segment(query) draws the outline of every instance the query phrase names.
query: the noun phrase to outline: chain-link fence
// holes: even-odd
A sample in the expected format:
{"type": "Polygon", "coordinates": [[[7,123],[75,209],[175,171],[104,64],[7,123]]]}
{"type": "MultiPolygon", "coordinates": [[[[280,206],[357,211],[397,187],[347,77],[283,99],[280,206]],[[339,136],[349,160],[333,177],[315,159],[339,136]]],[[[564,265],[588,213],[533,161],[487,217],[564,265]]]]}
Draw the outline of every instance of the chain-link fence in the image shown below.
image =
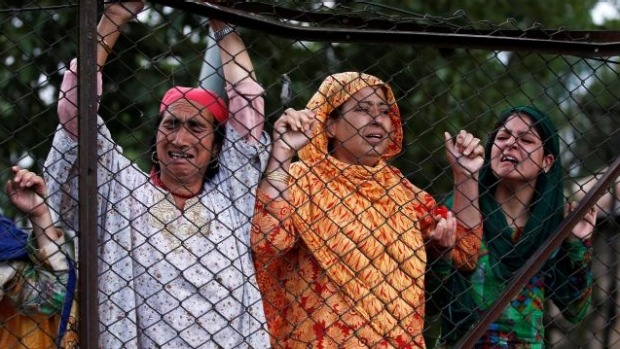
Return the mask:
{"type": "MultiPolygon", "coordinates": [[[[82,347],[187,347],[200,348],[265,347],[270,341],[264,326],[268,322],[274,347],[421,347],[422,327],[427,347],[463,344],[465,340],[478,341],[474,320],[496,319],[498,312],[484,313],[509,289],[518,291],[498,310],[513,308],[507,320],[515,332],[495,323],[482,338],[512,341],[517,333],[552,348],[613,348],[620,345],[618,306],[620,183],[607,173],[617,174],[620,123],[618,97],[620,31],[553,29],[512,20],[500,22],[474,20],[461,11],[444,18],[432,4],[413,12],[374,3],[260,2],[228,2],[223,6],[181,1],[152,1],[127,25],[94,28],[104,9],[42,0],[23,3],[11,1],[0,4],[0,177],[6,182],[14,164],[46,175],[50,197],[48,201],[68,244],[62,249],[78,260],[79,283],[63,346],[71,347],[78,333],[82,347]],[[454,172],[446,154],[444,134],[467,130],[484,143],[493,140],[493,128],[503,110],[529,104],[545,112],[558,129],[564,200],[598,199],[598,219],[591,244],[537,243],[508,277],[489,285],[482,275],[504,262],[487,235],[468,246],[457,240],[457,248],[472,248],[481,261],[474,273],[445,264],[457,252],[431,251],[432,239],[427,235],[428,203],[413,194],[400,201],[400,185],[376,174],[360,180],[352,170],[324,171],[302,153],[294,159],[309,166],[291,167],[292,173],[260,176],[268,161],[269,142],[260,132],[260,101],[264,98],[265,134],[270,134],[286,108],[303,109],[328,75],[340,72],[362,72],[378,77],[390,85],[402,119],[402,151],[389,161],[405,178],[443,204],[453,191],[454,172]],[[200,86],[214,89],[229,105],[232,117],[215,132],[212,127],[219,114],[202,98],[171,86],[200,86]],[[169,115],[186,115],[172,107],[179,98],[165,99],[166,91],[206,107],[213,118],[205,125],[169,115]],[[172,167],[207,160],[205,182],[198,193],[172,167]],[[226,31],[210,29],[208,18],[218,18],[235,27],[248,50],[235,52],[226,31]],[[370,180],[392,184],[374,199],[367,186],[370,180]],[[452,317],[456,305],[464,307],[464,294],[474,294],[465,317],[452,317]],[[213,149],[201,134],[224,133],[220,149],[213,149]],[[58,127],[59,116],[74,121],[75,138],[58,127]],[[97,68],[101,70],[103,92],[98,107],[95,93],[97,68]],[[178,131],[193,139],[193,146],[180,147],[178,131]],[[74,56],[81,62],[106,62],[101,66],[87,64],[69,69],[74,56]],[[291,180],[289,195],[276,191],[284,180],[291,180]],[[217,154],[219,167],[209,170],[211,154],[217,154]],[[550,258],[536,258],[537,247],[550,253],[550,258]],[[238,87],[226,93],[221,78],[238,87]],[[250,83],[252,66],[260,86],[250,83]],[[245,52],[251,57],[250,69],[244,60],[245,52]],[[255,216],[254,199],[258,189],[259,198],[255,216]],[[91,110],[98,108],[99,126],[91,110]]],[[[63,310],[68,281],[66,267],[56,270],[45,255],[33,249],[29,262],[3,261],[2,290],[0,342],[11,348],[52,345],[68,315],[63,310]]],[[[30,225],[3,191],[0,195],[2,213],[28,232],[30,225]]],[[[564,8],[565,19],[594,5],[583,1],[564,8]]],[[[569,237],[575,215],[565,230],[548,229],[542,236],[552,239],[555,232],[569,237]]],[[[334,101],[323,90],[317,110],[334,101]]],[[[576,21],[553,26],[580,29],[576,21]]],[[[382,139],[380,128],[367,138],[382,139]]]]}

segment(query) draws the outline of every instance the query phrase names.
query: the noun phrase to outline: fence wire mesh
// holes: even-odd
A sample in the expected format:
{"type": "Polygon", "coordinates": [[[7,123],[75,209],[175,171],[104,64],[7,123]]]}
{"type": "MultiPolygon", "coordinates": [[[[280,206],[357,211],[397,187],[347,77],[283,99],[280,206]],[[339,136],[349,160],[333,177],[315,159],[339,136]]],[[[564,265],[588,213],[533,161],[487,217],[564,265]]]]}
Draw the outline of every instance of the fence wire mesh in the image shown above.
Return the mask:
{"type": "MultiPolygon", "coordinates": [[[[440,314],[462,298],[446,285],[457,272],[428,257],[419,227],[427,217],[409,217],[416,227],[413,245],[403,237],[365,250],[357,244],[355,251],[320,240],[313,251],[310,241],[295,235],[287,253],[276,251],[295,224],[323,232],[319,217],[301,213],[284,202],[258,200],[269,217],[266,224],[254,210],[254,199],[269,153],[269,141],[257,134],[255,144],[244,135],[263,126],[247,120],[258,116],[264,98],[265,132],[269,135],[286,108],[303,109],[328,75],[340,72],[362,72],[378,77],[391,86],[401,114],[403,133],[402,151],[388,162],[412,183],[442,203],[453,190],[453,172],[446,155],[444,133],[468,130],[486,144],[503,109],[532,104],[549,115],[558,130],[564,201],[582,200],[620,154],[619,53],[620,32],[549,29],[540,24],[525,27],[518,21],[477,21],[460,11],[449,17],[435,16],[431,6],[413,12],[369,2],[225,2],[223,6],[181,1],[153,1],[134,19],[117,29],[122,34],[113,45],[100,37],[98,52],[110,50],[103,69],[97,134],[97,202],[79,202],[78,178],[87,175],[76,166],[80,139],[73,140],[58,127],[59,115],[77,107],[79,85],[96,77],[81,77],[62,93],[60,87],[78,50],[79,5],[40,0],[27,2],[5,1],[0,6],[0,178],[10,180],[14,164],[46,175],[50,206],[67,243],[60,249],[79,262],[77,238],[98,240],[98,295],[78,290],[63,347],[76,347],[79,304],[98,304],[99,333],[91,333],[103,347],[180,347],[207,348],[266,347],[270,343],[264,324],[269,321],[273,347],[396,347],[422,347],[422,327],[427,347],[447,347],[458,325],[440,314]],[[172,197],[157,175],[181,161],[198,162],[210,148],[207,139],[218,138],[208,125],[176,119],[159,123],[176,112],[162,100],[172,86],[200,86],[214,89],[222,99],[249,106],[239,114],[242,121],[226,122],[218,163],[197,198],[172,197]],[[227,94],[217,80],[232,82],[252,80],[247,65],[231,77],[218,70],[219,50],[208,17],[225,19],[243,39],[261,88],[253,85],[236,96],[227,94]],[[355,257],[367,261],[348,280],[339,280],[339,268],[355,257]],[[80,224],[79,205],[96,205],[97,220],[80,224]],[[399,284],[383,269],[385,256],[410,284],[399,284]],[[382,308],[366,314],[363,301],[372,295],[382,300],[382,308]],[[194,137],[194,150],[177,148],[178,132],[194,137]],[[391,287],[404,286],[388,296],[381,295],[384,279],[391,287]],[[318,260],[323,247],[342,260],[318,260]],[[352,281],[367,287],[367,294],[350,291],[352,281]],[[390,255],[390,248],[399,244],[409,255],[390,255]],[[393,303],[406,306],[410,313],[397,315],[393,303]],[[381,281],[364,274],[376,267],[381,281]],[[275,241],[253,240],[262,232],[275,241]],[[71,95],[74,99],[62,105],[57,99],[71,95]],[[425,291],[427,300],[410,300],[425,291]],[[162,168],[153,176],[154,159],[162,168]],[[271,263],[285,255],[286,264],[271,263]],[[440,279],[435,271],[449,270],[440,279]]],[[[597,202],[598,219],[592,239],[563,260],[555,258],[508,307],[532,310],[521,330],[550,348],[613,348],[620,345],[618,316],[620,181],[616,180],[597,202]],[[570,261],[570,272],[551,275],[549,270],[570,261]],[[559,284],[569,288],[567,297],[560,299],[559,284]],[[534,331],[538,320],[545,331],[534,331]],[[573,283],[586,287],[571,290],[573,283]]],[[[67,267],[56,268],[34,245],[26,262],[1,259],[0,343],[9,348],[52,347],[57,336],[67,284],[67,267]]],[[[406,212],[407,203],[395,211],[380,213],[380,204],[351,204],[354,224],[333,234],[382,232],[406,212]],[[367,214],[380,221],[366,226],[367,214]]],[[[28,215],[20,213],[4,191],[0,195],[1,212],[28,233],[32,228],[28,215]]],[[[334,211],[320,212],[324,224],[343,225],[334,211]]],[[[510,284],[509,278],[491,292],[469,284],[465,291],[500,293],[510,284]]],[[[337,177],[319,177],[312,190],[335,185],[337,177]]],[[[223,63],[243,61],[244,53],[231,51],[223,63]]],[[[476,314],[488,307],[494,296],[469,311],[476,314]]],[[[593,2],[579,2],[572,10],[586,10],[593,2]]],[[[292,187],[304,187],[293,172],[292,187]]],[[[351,193],[363,192],[351,182],[351,193]]],[[[180,186],[185,194],[193,188],[180,186]]]]}

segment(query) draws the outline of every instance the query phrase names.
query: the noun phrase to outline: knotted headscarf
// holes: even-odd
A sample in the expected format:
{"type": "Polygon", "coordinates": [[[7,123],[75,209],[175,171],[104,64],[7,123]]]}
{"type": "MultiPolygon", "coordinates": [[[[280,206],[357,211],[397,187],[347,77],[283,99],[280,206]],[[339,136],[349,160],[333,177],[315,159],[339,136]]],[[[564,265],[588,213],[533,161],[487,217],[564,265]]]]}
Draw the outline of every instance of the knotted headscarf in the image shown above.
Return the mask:
{"type": "Polygon", "coordinates": [[[227,120],[229,115],[226,103],[213,91],[197,87],[192,87],[174,86],[165,93],[160,104],[160,114],[176,101],[183,100],[194,102],[207,109],[212,114],[219,124],[224,124],[227,120]]]}

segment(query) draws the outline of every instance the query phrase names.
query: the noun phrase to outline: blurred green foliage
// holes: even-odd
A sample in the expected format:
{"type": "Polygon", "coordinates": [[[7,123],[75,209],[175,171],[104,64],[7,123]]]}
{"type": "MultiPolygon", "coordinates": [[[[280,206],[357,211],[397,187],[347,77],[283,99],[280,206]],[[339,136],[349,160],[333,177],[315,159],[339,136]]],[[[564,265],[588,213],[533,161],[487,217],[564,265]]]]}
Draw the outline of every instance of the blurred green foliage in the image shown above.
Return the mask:
{"type": "MultiPolygon", "coordinates": [[[[581,57],[501,52],[466,49],[441,49],[416,45],[399,45],[371,42],[360,44],[302,42],[241,28],[242,35],[252,55],[259,80],[265,86],[268,129],[283,109],[280,99],[281,75],[285,73],[291,77],[294,95],[291,107],[302,108],[326,75],[341,71],[362,71],[382,77],[394,87],[402,113],[406,135],[404,152],[393,161],[416,185],[438,195],[450,191],[451,176],[446,167],[442,133],[467,129],[485,139],[499,111],[511,105],[534,104],[550,112],[566,137],[567,161],[574,174],[586,174],[607,163],[618,154],[618,141],[612,136],[618,131],[617,64],[612,61],[589,60],[581,57]]],[[[0,4],[0,179],[7,180],[9,167],[26,154],[34,159],[32,169],[39,172],[49,147],[57,122],[55,101],[64,70],[69,61],[78,54],[77,40],[79,31],[77,1],[59,5],[57,1],[43,0],[27,2],[10,0],[0,4]]],[[[172,85],[196,85],[207,40],[207,20],[193,14],[151,4],[139,23],[133,21],[124,30],[104,71],[104,92],[99,112],[128,156],[147,169],[150,156],[148,148],[153,134],[160,96],[172,85]]],[[[546,1],[447,1],[393,1],[344,3],[366,15],[404,16],[426,15],[430,23],[444,23],[446,27],[527,29],[531,27],[579,30],[596,29],[589,12],[596,0],[546,1]]],[[[317,8],[316,2],[276,2],[277,5],[309,9],[317,8]]]]}

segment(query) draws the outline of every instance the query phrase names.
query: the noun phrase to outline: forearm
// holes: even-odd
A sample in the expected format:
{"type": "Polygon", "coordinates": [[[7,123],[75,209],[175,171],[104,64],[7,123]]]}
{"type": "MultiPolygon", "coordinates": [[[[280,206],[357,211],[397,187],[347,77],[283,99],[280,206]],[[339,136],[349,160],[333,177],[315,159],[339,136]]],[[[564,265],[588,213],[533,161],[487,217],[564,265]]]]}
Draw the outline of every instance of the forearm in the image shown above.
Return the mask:
{"type": "Polygon", "coordinates": [[[227,84],[226,89],[228,96],[229,118],[228,122],[235,130],[239,134],[247,141],[254,144],[259,143],[263,132],[265,119],[264,114],[264,100],[263,96],[264,90],[258,83],[252,80],[247,80],[235,85],[227,84]]]}
{"type": "Polygon", "coordinates": [[[261,182],[259,189],[267,196],[272,199],[279,198],[289,202],[289,187],[291,183],[289,171],[294,151],[289,147],[280,141],[274,143],[271,155],[266,169],[264,178],[261,182]]]}
{"type": "MultiPolygon", "coordinates": [[[[70,63],[69,69],[65,72],[60,89],[59,98],[57,109],[60,123],[69,136],[74,140],[77,140],[77,136],[78,122],[77,118],[78,112],[78,91],[77,87],[78,83],[78,63],[77,59],[73,59],[70,63]]],[[[114,11],[110,13],[106,11],[100,20],[97,29],[98,42],[97,47],[97,94],[101,97],[102,89],[102,80],[101,71],[107,60],[120,34],[120,29],[132,16],[128,14],[120,15],[114,11]]]]}
{"type": "MultiPolygon", "coordinates": [[[[65,73],[61,84],[57,109],[60,123],[71,139],[77,140],[78,121],[77,117],[78,113],[78,59],[73,59],[70,63],[69,68],[65,73]]],[[[120,27],[124,20],[120,19],[115,16],[104,13],[98,24],[97,31],[98,40],[97,51],[97,93],[100,97],[102,93],[102,78],[101,71],[106,62],[111,51],[120,35],[120,27]]]]}
{"type": "Polygon", "coordinates": [[[30,216],[30,220],[33,226],[33,230],[37,245],[40,249],[44,247],[51,244],[57,246],[59,240],[62,236],[56,230],[53,224],[51,216],[49,209],[45,209],[43,214],[36,216],[30,216]]]}
{"type": "Polygon", "coordinates": [[[218,37],[216,37],[219,48],[225,76],[227,82],[234,85],[247,78],[256,79],[253,65],[249,54],[242,39],[235,30],[229,31],[230,30],[228,25],[218,20],[211,20],[210,24],[218,37]],[[224,34],[224,30],[229,32],[224,34]]]}
{"type": "Polygon", "coordinates": [[[104,13],[99,22],[97,28],[98,43],[97,48],[97,66],[99,71],[102,70],[108,58],[120,35],[120,28],[124,23],[121,19],[113,17],[104,13]]]}
{"type": "Polygon", "coordinates": [[[293,209],[289,202],[280,198],[272,198],[265,193],[259,188],[257,195],[255,211],[252,222],[251,239],[251,244],[257,260],[262,261],[268,260],[289,250],[295,243],[296,239],[293,233],[292,216],[293,209]]]}
{"type": "Polygon", "coordinates": [[[477,176],[455,173],[454,178],[455,182],[452,208],[458,223],[456,235],[455,247],[452,252],[452,257],[455,267],[460,270],[469,271],[474,270],[477,264],[482,236],[482,218],[479,207],[478,199],[479,193],[477,176]]]}

